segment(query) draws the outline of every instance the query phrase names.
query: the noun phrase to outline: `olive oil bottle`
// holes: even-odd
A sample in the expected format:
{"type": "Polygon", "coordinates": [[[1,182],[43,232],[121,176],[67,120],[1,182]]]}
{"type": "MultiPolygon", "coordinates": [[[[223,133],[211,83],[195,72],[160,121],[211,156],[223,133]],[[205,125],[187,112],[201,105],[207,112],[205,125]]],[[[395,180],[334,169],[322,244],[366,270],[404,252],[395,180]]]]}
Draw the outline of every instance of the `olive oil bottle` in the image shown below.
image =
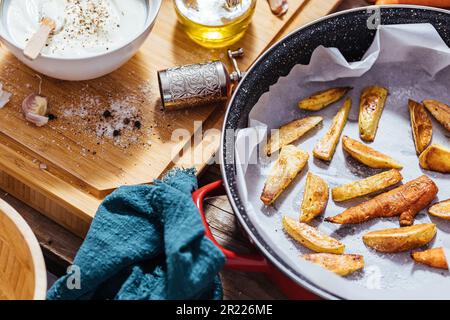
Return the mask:
{"type": "Polygon", "coordinates": [[[183,28],[190,38],[197,43],[205,47],[212,48],[217,48],[229,46],[239,40],[244,35],[250,24],[256,7],[256,0],[174,0],[175,9],[179,20],[183,28]]]}

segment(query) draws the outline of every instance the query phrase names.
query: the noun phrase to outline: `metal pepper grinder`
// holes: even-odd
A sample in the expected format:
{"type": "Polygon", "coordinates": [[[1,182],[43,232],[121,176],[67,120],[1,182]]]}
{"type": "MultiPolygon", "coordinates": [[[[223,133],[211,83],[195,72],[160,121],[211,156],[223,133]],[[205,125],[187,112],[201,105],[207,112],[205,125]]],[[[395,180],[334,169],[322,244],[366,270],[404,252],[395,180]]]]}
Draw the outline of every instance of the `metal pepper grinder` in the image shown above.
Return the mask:
{"type": "Polygon", "coordinates": [[[231,93],[233,84],[237,83],[244,76],[240,70],[237,62],[237,58],[243,56],[244,52],[243,47],[235,51],[228,50],[228,56],[232,63],[234,71],[230,74],[225,65],[220,61],[214,61],[203,63],[181,66],[172,68],[158,72],[158,78],[162,104],[164,110],[173,110],[198,106],[227,100],[231,93]]]}

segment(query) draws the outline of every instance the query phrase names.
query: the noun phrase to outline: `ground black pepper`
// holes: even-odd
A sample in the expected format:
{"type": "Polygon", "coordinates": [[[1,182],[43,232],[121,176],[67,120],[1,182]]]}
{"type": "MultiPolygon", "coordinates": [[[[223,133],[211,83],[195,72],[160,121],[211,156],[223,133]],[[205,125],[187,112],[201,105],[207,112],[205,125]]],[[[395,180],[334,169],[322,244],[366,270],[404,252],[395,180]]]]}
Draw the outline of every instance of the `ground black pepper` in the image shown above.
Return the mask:
{"type": "Polygon", "coordinates": [[[105,110],[103,113],[103,117],[106,118],[110,118],[112,117],[112,113],[108,110],[105,110]]]}

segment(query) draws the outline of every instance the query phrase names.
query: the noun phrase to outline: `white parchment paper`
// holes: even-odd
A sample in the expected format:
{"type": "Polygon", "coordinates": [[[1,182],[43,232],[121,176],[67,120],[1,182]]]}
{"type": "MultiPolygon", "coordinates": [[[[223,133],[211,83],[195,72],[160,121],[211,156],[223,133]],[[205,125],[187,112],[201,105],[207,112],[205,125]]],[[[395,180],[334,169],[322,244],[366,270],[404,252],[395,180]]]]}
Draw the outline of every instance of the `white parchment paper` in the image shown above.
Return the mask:
{"type": "MultiPolygon", "coordinates": [[[[361,165],[344,154],[340,142],[332,161],[327,163],[314,159],[312,153],[314,145],[327,131],[335,114],[342,105],[342,101],[317,112],[302,111],[296,106],[299,100],[315,92],[337,86],[354,86],[350,94],[354,103],[343,134],[359,140],[358,125],[359,97],[363,87],[376,84],[387,87],[390,92],[380,123],[377,135],[372,147],[393,157],[404,165],[402,172],[404,183],[425,173],[432,178],[440,189],[437,201],[450,198],[450,176],[422,170],[419,165],[412,137],[407,99],[419,101],[432,98],[450,103],[450,50],[431,24],[405,25],[381,26],[372,45],[361,61],[349,64],[337,49],[320,47],[315,50],[309,65],[296,65],[288,76],[280,78],[260,99],[250,113],[249,128],[239,131],[236,143],[236,155],[239,192],[251,220],[272,247],[293,267],[319,286],[343,298],[434,298],[450,298],[450,273],[413,263],[409,252],[397,254],[381,254],[367,248],[362,241],[362,235],[368,231],[399,227],[398,218],[388,219],[376,219],[360,225],[340,226],[325,222],[322,217],[314,223],[321,230],[346,243],[346,253],[364,254],[366,267],[363,272],[341,278],[301,260],[298,256],[309,251],[293,242],[283,231],[280,220],[284,214],[298,219],[305,183],[305,177],[308,170],[324,178],[331,188],[380,172],[361,165]],[[309,164],[277,201],[273,207],[265,207],[259,199],[266,177],[276,158],[269,159],[259,155],[257,146],[264,147],[265,133],[295,119],[311,115],[320,115],[324,117],[323,125],[309,133],[294,144],[310,153],[309,164]]],[[[450,248],[450,222],[429,217],[424,209],[416,218],[416,223],[435,222],[438,227],[437,237],[429,246],[450,248]]],[[[370,198],[363,198],[341,204],[333,203],[331,196],[324,217],[331,216],[370,198]]],[[[449,146],[450,142],[448,132],[433,118],[433,142],[449,146]]]]}

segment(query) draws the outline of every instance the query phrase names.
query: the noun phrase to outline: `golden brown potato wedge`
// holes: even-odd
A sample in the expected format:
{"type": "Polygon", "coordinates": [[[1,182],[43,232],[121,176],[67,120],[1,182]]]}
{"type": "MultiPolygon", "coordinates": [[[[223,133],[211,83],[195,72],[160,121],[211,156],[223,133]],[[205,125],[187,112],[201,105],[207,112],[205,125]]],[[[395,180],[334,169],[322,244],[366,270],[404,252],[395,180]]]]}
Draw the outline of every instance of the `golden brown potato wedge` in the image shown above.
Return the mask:
{"type": "Polygon", "coordinates": [[[428,243],[436,236],[437,229],[435,224],[430,223],[428,224],[420,224],[407,227],[368,232],[363,237],[364,243],[369,247],[378,251],[386,253],[396,253],[415,249],[428,243]]]}
{"type": "Polygon", "coordinates": [[[394,185],[400,182],[403,178],[400,172],[395,169],[391,169],[391,170],[383,172],[367,178],[349,183],[332,189],[332,196],[334,201],[338,202],[345,201],[373,193],[394,185]]]}
{"type": "Polygon", "coordinates": [[[342,140],[344,150],[350,154],[354,158],[360,162],[372,168],[385,168],[402,169],[403,166],[398,162],[392,158],[382,153],[377,151],[366,145],[360,142],[350,138],[345,135],[342,140]]]}
{"type": "Polygon", "coordinates": [[[412,253],[411,256],[415,262],[417,262],[435,268],[445,269],[448,270],[448,265],[444,250],[443,248],[435,248],[427,250],[418,252],[416,252],[412,253]]]}
{"type": "Polygon", "coordinates": [[[351,87],[337,87],[339,88],[334,88],[318,92],[302,100],[298,104],[299,108],[306,110],[317,111],[322,109],[338,101],[343,97],[344,97],[346,93],[352,89],[351,87]]]}
{"type": "Polygon", "coordinates": [[[307,117],[295,120],[279,128],[278,132],[272,134],[266,146],[266,152],[268,156],[285,146],[292,143],[300,138],[319,124],[323,121],[323,117],[317,116],[315,117],[307,117]]]}
{"type": "Polygon", "coordinates": [[[313,152],[314,157],[326,161],[331,161],[334,154],[342,132],[347,121],[349,113],[351,108],[352,102],[351,98],[347,98],[344,103],[342,107],[334,117],[331,126],[325,135],[315,146],[313,152]]]}
{"type": "Polygon", "coordinates": [[[403,226],[408,225],[412,225],[415,217],[418,212],[428,206],[438,193],[438,189],[435,183],[424,175],[399,187],[379,195],[370,200],[353,207],[347,209],[342,213],[333,217],[325,218],[326,221],[338,224],[355,224],[364,222],[376,218],[387,217],[391,217],[400,215],[400,224],[403,226]]]}
{"type": "Polygon", "coordinates": [[[339,241],[323,233],[317,229],[307,224],[299,222],[292,218],[285,216],[283,218],[283,226],[285,230],[291,237],[304,246],[313,251],[321,253],[325,253],[342,254],[345,249],[345,245],[339,241]]]}
{"type": "Polygon", "coordinates": [[[344,254],[340,255],[325,253],[315,253],[313,254],[305,254],[301,256],[301,258],[318,265],[338,275],[342,276],[346,276],[364,268],[364,258],[362,255],[350,254],[344,254]]]}
{"type": "Polygon", "coordinates": [[[419,160],[420,166],[424,169],[432,171],[435,171],[443,173],[450,173],[450,149],[447,148],[439,144],[433,144],[423,151],[424,152],[420,155],[419,160]]]}
{"type": "Polygon", "coordinates": [[[414,141],[417,153],[420,155],[426,148],[431,143],[432,137],[432,124],[431,120],[426,111],[423,105],[413,100],[409,100],[408,105],[410,114],[410,118],[413,136],[414,141]]]}
{"type": "Polygon", "coordinates": [[[389,93],[387,89],[379,86],[372,86],[365,88],[362,92],[360,102],[359,125],[360,136],[362,140],[372,142],[370,141],[374,141],[378,126],[386,101],[388,94],[389,93]]]}
{"type": "Polygon", "coordinates": [[[308,223],[312,220],[317,216],[321,214],[325,211],[328,202],[329,196],[329,189],[327,183],[321,178],[317,176],[310,172],[308,173],[306,181],[305,190],[302,203],[301,210],[300,222],[308,223]]]}
{"type": "Polygon", "coordinates": [[[272,204],[288,186],[297,175],[306,165],[309,157],[308,153],[292,145],[289,145],[282,148],[279,156],[266,181],[261,197],[262,202],[266,205],[272,204]]]}
{"type": "Polygon", "coordinates": [[[430,207],[428,211],[430,215],[441,218],[445,220],[450,220],[450,199],[443,201],[436,204],[431,207],[430,207]]]}
{"type": "Polygon", "coordinates": [[[428,110],[436,119],[438,121],[443,125],[446,130],[450,131],[450,106],[436,100],[424,100],[423,103],[424,105],[428,110]]]}

